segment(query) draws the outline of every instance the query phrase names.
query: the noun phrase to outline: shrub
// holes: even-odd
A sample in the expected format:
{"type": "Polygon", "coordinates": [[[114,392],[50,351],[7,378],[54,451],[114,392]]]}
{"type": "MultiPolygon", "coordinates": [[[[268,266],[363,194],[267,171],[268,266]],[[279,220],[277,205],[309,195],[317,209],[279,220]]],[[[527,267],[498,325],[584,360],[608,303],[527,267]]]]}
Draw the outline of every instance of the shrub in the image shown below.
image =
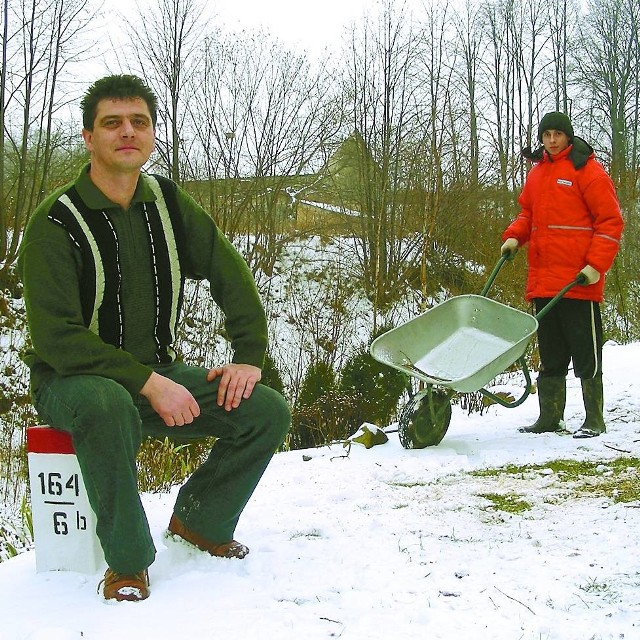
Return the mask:
{"type": "MultiPolygon", "coordinates": [[[[396,414],[399,400],[405,391],[409,390],[409,378],[403,373],[377,361],[370,354],[367,348],[363,347],[347,361],[342,371],[339,388],[342,393],[354,397],[356,403],[355,422],[357,422],[356,428],[366,421],[383,427],[389,423],[396,414]]],[[[384,328],[377,335],[385,332],[384,328]]]]}
{"type": "Polygon", "coordinates": [[[309,367],[301,384],[299,395],[295,406],[299,408],[312,405],[320,398],[335,390],[336,382],[336,377],[335,373],[330,365],[323,361],[318,361],[309,367]]]}
{"type": "Polygon", "coordinates": [[[334,389],[328,391],[309,405],[303,405],[297,404],[292,414],[292,428],[285,443],[286,447],[291,450],[316,447],[335,442],[344,441],[358,428],[353,426],[357,424],[357,414],[356,398],[342,393],[334,389]]]}
{"type": "Polygon", "coordinates": [[[280,373],[276,365],[274,360],[268,352],[265,356],[264,364],[262,370],[262,374],[261,383],[284,395],[284,384],[280,373]]]}
{"type": "Polygon", "coordinates": [[[347,428],[345,421],[345,408],[352,405],[352,399],[342,397],[336,390],[335,374],[330,365],[322,361],[318,361],[308,368],[301,385],[299,396],[292,412],[292,427],[284,446],[289,449],[299,449],[319,446],[335,440],[345,439],[349,434],[344,435],[347,428]]]}

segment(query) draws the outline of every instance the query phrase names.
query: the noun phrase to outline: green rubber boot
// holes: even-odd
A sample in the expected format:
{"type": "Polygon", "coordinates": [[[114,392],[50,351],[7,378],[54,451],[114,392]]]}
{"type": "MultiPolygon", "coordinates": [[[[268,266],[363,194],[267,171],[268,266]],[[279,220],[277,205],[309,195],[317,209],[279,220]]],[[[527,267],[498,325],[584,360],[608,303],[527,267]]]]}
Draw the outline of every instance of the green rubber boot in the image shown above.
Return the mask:
{"type": "Polygon", "coordinates": [[[537,382],[540,411],[540,415],[534,424],[529,426],[519,428],[518,431],[522,433],[532,433],[536,434],[559,431],[563,430],[563,419],[566,400],[566,386],[565,377],[539,377],[537,382]]]}
{"type": "Polygon", "coordinates": [[[606,432],[606,428],[603,417],[603,390],[602,375],[593,378],[585,379],[581,379],[582,392],[586,415],[585,421],[582,425],[573,435],[574,438],[587,438],[596,437],[606,432]]]}

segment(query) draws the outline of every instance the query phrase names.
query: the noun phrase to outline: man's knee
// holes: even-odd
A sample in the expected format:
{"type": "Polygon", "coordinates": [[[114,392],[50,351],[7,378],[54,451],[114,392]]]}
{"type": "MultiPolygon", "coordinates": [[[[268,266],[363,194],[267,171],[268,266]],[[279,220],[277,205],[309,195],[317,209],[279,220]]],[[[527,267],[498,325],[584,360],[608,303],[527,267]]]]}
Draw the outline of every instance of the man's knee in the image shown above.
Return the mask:
{"type": "Polygon", "coordinates": [[[78,396],[76,411],[78,422],[85,427],[95,427],[107,430],[111,428],[131,428],[130,424],[139,422],[139,416],[130,394],[125,388],[114,380],[93,376],[86,376],[79,384],[77,390],[81,395],[78,396]]]}
{"type": "Polygon", "coordinates": [[[255,393],[255,398],[258,408],[258,414],[261,418],[263,432],[272,437],[275,448],[279,447],[284,440],[291,426],[291,410],[286,400],[281,394],[267,386],[260,384],[253,390],[252,398],[255,393]]]}

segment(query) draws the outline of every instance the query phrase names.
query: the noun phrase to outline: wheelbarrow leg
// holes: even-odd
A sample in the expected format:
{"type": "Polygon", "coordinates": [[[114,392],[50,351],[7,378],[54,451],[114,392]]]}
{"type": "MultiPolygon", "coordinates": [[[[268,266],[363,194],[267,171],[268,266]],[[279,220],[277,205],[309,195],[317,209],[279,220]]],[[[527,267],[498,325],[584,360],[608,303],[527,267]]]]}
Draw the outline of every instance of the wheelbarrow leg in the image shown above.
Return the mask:
{"type": "Polygon", "coordinates": [[[566,398],[566,382],[565,377],[555,376],[540,376],[537,382],[540,414],[535,423],[529,426],[519,428],[518,430],[523,433],[532,433],[536,434],[563,430],[562,419],[563,421],[566,398]]]}

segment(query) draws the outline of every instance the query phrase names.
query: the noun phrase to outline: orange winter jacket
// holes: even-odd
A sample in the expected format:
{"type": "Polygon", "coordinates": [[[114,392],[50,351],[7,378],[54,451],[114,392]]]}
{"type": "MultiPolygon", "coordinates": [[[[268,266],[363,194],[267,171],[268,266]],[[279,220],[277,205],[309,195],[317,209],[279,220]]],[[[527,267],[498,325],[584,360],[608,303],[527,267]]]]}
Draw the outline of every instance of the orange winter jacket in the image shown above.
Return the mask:
{"type": "Polygon", "coordinates": [[[600,163],[596,160],[592,148],[582,139],[575,137],[571,146],[553,157],[541,150],[527,157],[535,162],[528,175],[518,201],[521,208],[519,215],[504,232],[503,239],[516,238],[520,247],[528,242],[528,267],[525,299],[553,297],[566,285],[575,279],[580,270],[589,265],[602,274],[600,280],[592,285],[572,287],[565,297],[601,302],[603,298],[605,274],[610,268],[617,253],[624,224],[613,182],[600,163]]]}

